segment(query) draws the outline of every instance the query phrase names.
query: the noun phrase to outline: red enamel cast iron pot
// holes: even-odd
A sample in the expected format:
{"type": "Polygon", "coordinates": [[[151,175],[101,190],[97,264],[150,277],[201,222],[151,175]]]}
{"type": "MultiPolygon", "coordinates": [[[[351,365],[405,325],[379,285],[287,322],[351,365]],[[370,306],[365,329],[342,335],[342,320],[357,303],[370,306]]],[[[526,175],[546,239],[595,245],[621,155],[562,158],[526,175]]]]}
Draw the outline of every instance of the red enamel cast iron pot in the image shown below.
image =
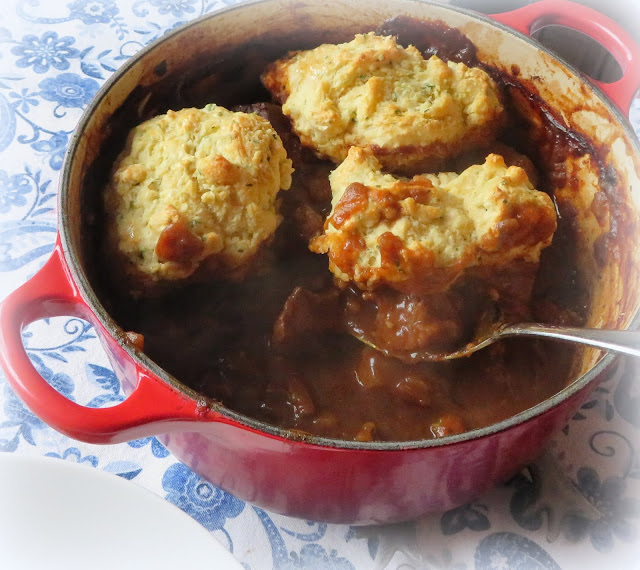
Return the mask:
{"type": "MultiPolygon", "coordinates": [[[[640,155],[638,143],[625,116],[640,79],[640,50],[618,25],[593,10],[565,0],[544,0],[516,11],[488,18],[471,12],[414,0],[356,1],[266,0],[231,7],[197,20],[159,39],[136,55],[106,83],[84,115],[68,148],[60,191],[58,240],[52,257],[35,277],[8,297],[0,308],[0,352],[5,373],[15,392],[38,417],[62,433],[82,441],[107,444],[155,435],[181,460],[205,478],[238,497],[274,511],[315,520],[361,524],[397,521],[463,504],[509,476],[538,455],[552,434],[563,426],[600,380],[614,373],[617,361],[611,356],[587,350],[578,378],[553,398],[494,426],[436,440],[389,443],[345,442],[312,437],[302,440],[290,433],[240,415],[204,399],[135,350],[101,304],[88,276],[85,241],[91,224],[90,207],[94,164],[109,145],[116,118],[150,105],[170,81],[185,91],[207,76],[208,62],[255,37],[281,38],[284,43],[309,33],[347,36],[375,27],[396,14],[439,21],[461,30],[477,47],[480,60],[526,81],[569,127],[584,134],[600,149],[608,172],[619,182],[620,200],[628,202],[631,215],[617,221],[617,240],[594,288],[590,326],[638,327],[638,213],[640,201],[640,155]],[[77,405],[51,387],[33,368],[22,345],[21,330],[31,321],[57,315],[75,315],[93,323],[129,398],[111,408],[91,409],[77,405]],[[546,24],[561,24],[580,31],[603,43],[621,65],[623,78],[612,84],[593,83],[541,47],[528,34],[546,24]]],[[[585,249],[592,248],[597,235],[585,230],[585,249]]],[[[584,219],[590,221],[588,206],[584,208],[584,219]]]]}

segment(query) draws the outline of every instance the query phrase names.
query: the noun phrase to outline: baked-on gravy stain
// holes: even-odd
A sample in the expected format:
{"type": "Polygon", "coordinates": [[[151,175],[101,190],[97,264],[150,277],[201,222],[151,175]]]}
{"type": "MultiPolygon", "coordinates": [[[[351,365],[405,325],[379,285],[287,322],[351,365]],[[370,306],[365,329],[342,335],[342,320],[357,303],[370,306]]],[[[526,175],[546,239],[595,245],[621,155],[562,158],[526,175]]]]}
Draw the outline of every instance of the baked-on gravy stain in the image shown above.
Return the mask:
{"type": "MultiPolygon", "coordinates": [[[[572,376],[577,350],[560,343],[531,340],[502,341],[470,357],[446,363],[407,364],[383,356],[344,333],[343,324],[363,298],[351,290],[337,288],[327,267],[327,257],[309,252],[306,241],[319,230],[331,206],[327,175],[334,165],[319,160],[301,146],[276,105],[264,104],[264,91],[256,90],[253,95],[239,92],[236,103],[269,117],[278,129],[296,169],[291,190],[282,194],[283,221],[270,247],[263,251],[254,272],[239,281],[197,283],[183,286],[157,299],[132,299],[110,292],[105,303],[121,326],[144,336],[144,351],[168,372],[205,396],[222,402],[228,408],[274,425],[332,438],[352,440],[413,440],[437,437],[492,424],[537,404],[560,390],[572,376]]],[[[502,275],[495,279],[506,290],[513,290],[514,311],[521,311],[521,316],[550,323],[584,325],[590,309],[590,285],[578,260],[576,212],[571,203],[554,196],[556,188],[566,185],[565,158],[597,153],[587,139],[569,130],[541,100],[514,77],[502,71],[487,69],[500,85],[509,120],[497,143],[529,172],[537,187],[555,198],[560,219],[553,244],[544,251],[532,292],[518,299],[519,275],[502,275]]],[[[481,280],[468,282],[432,306],[419,307],[415,298],[397,293],[378,302],[382,309],[370,318],[387,318],[399,343],[415,333],[419,315],[435,315],[433,337],[443,339],[467,335],[469,316],[484,302],[475,287],[481,280]]],[[[402,45],[413,44],[427,56],[435,53],[444,59],[479,66],[475,46],[459,31],[439,23],[396,18],[383,24],[379,30],[397,35],[402,45]]],[[[480,149],[441,166],[461,170],[465,162],[483,161],[487,149],[480,149]]],[[[599,208],[608,210],[607,193],[601,193],[599,208]]],[[[234,98],[226,92],[223,104],[234,98]]]]}

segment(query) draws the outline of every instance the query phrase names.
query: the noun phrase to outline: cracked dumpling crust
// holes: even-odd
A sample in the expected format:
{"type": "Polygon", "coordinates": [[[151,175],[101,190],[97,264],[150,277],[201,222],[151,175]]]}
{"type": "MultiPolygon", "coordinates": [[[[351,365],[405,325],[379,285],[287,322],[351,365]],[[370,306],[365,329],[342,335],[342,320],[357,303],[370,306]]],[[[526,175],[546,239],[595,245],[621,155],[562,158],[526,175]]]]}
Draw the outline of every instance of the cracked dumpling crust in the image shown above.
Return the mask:
{"type": "Polygon", "coordinates": [[[147,289],[156,282],[181,279],[191,276],[205,261],[220,275],[236,270],[249,262],[262,244],[272,236],[280,220],[276,205],[277,193],[291,186],[292,166],[279,137],[268,121],[257,115],[229,111],[213,104],[201,109],[191,108],[168,112],[147,121],[133,129],[128,138],[126,146],[116,161],[104,199],[107,216],[107,237],[110,249],[123,264],[126,275],[135,289],[147,289]]]}
{"type": "Polygon", "coordinates": [[[370,149],[352,147],[346,160],[331,173],[332,210],[325,223],[324,233],[310,242],[310,249],[317,253],[328,253],[330,269],[340,281],[353,282],[362,289],[371,290],[383,285],[410,292],[445,291],[466,269],[503,266],[515,261],[538,263],[542,249],[550,244],[557,225],[556,213],[552,200],[548,195],[533,188],[524,170],[516,166],[507,167],[501,155],[489,154],[484,164],[471,166],[460,174],[452,173],[418,175],[410,179],[401,179],[381,172],[381,165],[370,149]]]}
{"type": "Polygon", "coordinates": [[[439,159],[454,155],[493,138],[502,121],[503,111],[495,82],[481,69],[468,67],[462,63],[444,62],[435,55],[426,61],[415,47],[402,48],[393,37],[382,37],[371,33],[356,36],[351,42],[342,44],[325,44],[308,51],[294,52],[272,64],[262,77],[263,83],[282,104],[282,110],[290,119],[303,144],[315,150],[317,154],[339,163],[345,159],[350,146],[369,146],[386,169],[417,172],[439,159]]]}

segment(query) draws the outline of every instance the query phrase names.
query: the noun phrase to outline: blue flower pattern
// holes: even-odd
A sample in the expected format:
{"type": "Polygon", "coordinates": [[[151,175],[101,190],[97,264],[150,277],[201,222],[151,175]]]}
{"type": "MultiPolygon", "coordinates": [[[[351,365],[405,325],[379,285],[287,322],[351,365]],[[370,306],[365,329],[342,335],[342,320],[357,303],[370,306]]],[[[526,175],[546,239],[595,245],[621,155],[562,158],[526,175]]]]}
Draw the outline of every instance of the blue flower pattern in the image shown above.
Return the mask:
{"type": "MultiPolygon", "coordinates": [[[[18,151],[32,158],[28,164],[12,160],[0,161],[0,300],[8,292],[2,275],[19,274],[26,279],[40,267],[52,249],[56,230],[56,187],[66,148],[80,112],[87,106],[105,80],[136,51],[187,20],[236,2],[232,0],[81,0],[60,1],[56,11],[42,15],[35,0],[10,0],[9,5],[23,25],[0,27],[0,66],[13,65],[13,73],[0,72],[0,153],[18,151]]],[[[271,557],[248,558],[245,567],[308,570],[322,569],[349,570],[356,568],[355,553],[371,567],[384,567],[394,554],[411,553],[415,562],[415,525],[397,526],[391,534],[382,529],[342,530],[335,539],[335,525],[309,524],[308,532],[300,529],[303,524],[253,507],[205,481],[175,459],[155,436],[123,444],[108,455],[100,448],[72,441],[43,424],[15,395],[0,372],[0,452],[38,452],[60,460],[86,464],[131,479],[142,479],[161,465],[156,489],[211,531],[239,555],[238,540],[231,529],[235,521],[253,518],[263,530],[263,546],[271,550],[271,557]],[[118,461],[107,459],[116,453],[118,461]]],[[[495,503],[471,503],[433,518],[436,541],[473,540],[476,545],[474,561],[457,561],[443,545],[442,555],[423,552],[425,564],[459,569],[484,568],[558,568],[552,549],[543,536],[545,511],[535,508],[536,492],[523,478],[504,489],[512,501],[509,515],[525,534],[498,531],[495,503]]],[[[125,398],[107,359],[99,357],[98,341],[91,325],[76,318],[60,318],[37,323],[22,335],[34,368],[61,394],[81,404],[96,407],[115,405],[125,398]]],[[[640,462],[634,447],[628,468],[615,475],[602,476],[591,466],[578,467],[574,479],[575,488],[596,508],[600,516],[591,520],[574,513],[562,526],[563,538],[597,552],[610,552],[639,539],[640,503],[634,493],[640,480],[640,462]]],[[[640,430],[628,373],[618,387],[600,386],[571,422],[583,422],[600,414],[606,426],[621,418],[640,430]]],[[[640,102],[632,110],[632,122],[640,128],[640,102]]]]}
{"type": "Polygon", "coordinates": [[[61,131],[56,133],[51,133],[51,138],[38,140],[32,143],[31,147],[38,152],[38,154],[48,159],[48,163],[52,170],[61,170],[63,160],[68,140],[68,133],[61,131]]]}
{"type": "Polygon", "coordinates": [[[579,515],[572,515],[569,519],[565,534],[570,539],[580,539],[587,535],[595,549],[601,552],[611,552],[614,547],[614,539],[630,542],[635,541],[638,536],[638,530],[630,519],[636,519],[636,525],[640,520],[640,500],[634,497],[630,497],[625,495],[626,483],[623,478],[616,476],[609,477],[602,481],[596,471],[589,467],[581,467],[577,474],[577,487],[582,493],[596,508],[602,514],[595,521],[579,515]]]}
{"type": "Polygon", "coordinates": [[[70,11],[69,17],[73,19],[78,19],[87,24],[101,24],[108,23],[118,14],[119,10],[114,0],[77,0],[67,5],[70,11]]]}
{"type": "Polygon", "coordinates": [[[71,447],[64,450],[61,454],[55,452],[51,452],[44,454],[48,457],[52,457],[80,464],[86,463],[93,467],[97,467],[99,463],[99,458],[93,455],[82,456],[81,451],[76,447],[71,447]]]}
{"type": "Polygon", "coordinates": [[[47,31],[40,37],[30,34],[24,37],[19,45],[10,50],[15,54],[21,56],[16,62],[16,67],[23,68],[33,67],[34,72],[39,73],[45,73],[52,67],[58,70],[67,70],[70,66],[69,59],[79,57],[79,51],[71,46],[75,42],[75,38],[68,36],[59,38],[57,33],[52,31],[47,31]]]}
{"type": "Polygon", "coordinates": [[[150,0],[150,4],[158,9],[158,14],[170,14],[176,18],[186,16],[194,15],[196,11],[196,4],[195,0],[150,0]]]}
{"type": "Polygon", "coordinates": [[[20,93],[15,93],[17,92],[10,93],[9,97],[14,100],[15,108],[20,110],[23,113],[28,113],[31,107],[39,105],[39,101],[37,98],[38,93],[30,92],[25,88],[23,88],[20,93]]]}
{"type": "Polygon", "coordinates": [[[13,207],[20,207],[26,205],[27,201],[27,195],[32,189],[28,179],[22,174],[9,176],[6,171],[0,169],[0,214],[5,214],[13,207]]]}
{"type": "Polygon", "coordinates": [[[7,384],[3,387],[4,405],[4,414],[6,418],[0,425],[0,451],[15,451],[22,440],[31,446],[35,446],[36,444],[34,431],[45,430],[46,426],[43,422],[27,409],[24,405],[11,390],[7,384]],[[10,435],[5,437],[5,433],[10,435]]]}
{"type": "MultiPolygon", "coordinates": [[[[10,104],[9,100],[0,92],[0,152],[6,149],[11,143],[15,137],[16,125],[16,116],[14,107],[21,104],[10,104]]],[[[4,85],[1,81],[0,83],[0,88],[4,85]]]]}
{"type": "Polygon", "coordinates": [[[160,442],[156,437],[148,437],[128,442],[128,446],[135,448],[141,448],[147,445],[150,445],[153,456],[159,458],[163,458],[168,457],[170,453],[160,442]]]}
{"type": "Polygon", "coordinates": [[[335,550],[327,552],[325,548],[319,544],[310,544],[302,547],[299,554],[291,553],[291,563],[283,566],[283,568],[315,570],[325,570],[328,568],[335,570],[355,570],[354,566],[350,561],[343,557],[338,556],[335,550]]]}
{"type": "Polygon", "coordinates": [[[223,530],[227,518],[236,518],[244,509],[245,503],[204,480],[184,465],[177,463],[168,468],[163,477],[162,486],[168,492],[167,499],[197,520],[209,530],[223,530]]]}
{"type": "Polygon", "coordinates": [[[54,78],[47,78],[40,82],[41,93],[40,94],[42,98],[48,101],[54,102],[61,106],[71,108],[81,108],[90,102],[99,88],[99,85],[95,79],[89,78],[85,78],[73,73],[64,73],[54,78]]]}
{"type": "Polygon", "coordinates": [[[487,511],[487,507],[483,505],[466,504],[442,514],[440,521],[441,530],[444,535],[450,535],[460,532],[466,528],[477,531],[482,531],[487,530],[490,526],[490,521],[486,515],[487,511]]]}

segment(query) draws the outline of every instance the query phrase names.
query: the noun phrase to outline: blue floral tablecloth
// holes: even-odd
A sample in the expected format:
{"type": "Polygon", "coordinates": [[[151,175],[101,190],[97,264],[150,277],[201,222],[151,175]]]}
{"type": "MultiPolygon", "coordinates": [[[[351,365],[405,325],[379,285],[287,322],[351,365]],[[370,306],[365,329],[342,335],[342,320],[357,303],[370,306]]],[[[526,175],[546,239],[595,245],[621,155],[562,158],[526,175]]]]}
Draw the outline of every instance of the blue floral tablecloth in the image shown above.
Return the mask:
{"type": "MultiPolygon", "coordinates": [[[[544,569],[640,568],[640,383],[633,380],[640,372],[639,364],[621,360],[616,376],[600,386],[552,443],[543,457],[509,482],[476,501],[451,511],[398,525],[360,528],[303,521],[272,514],[234,497],[204,481],[170,454],[154,437],[112,446],[95,446],[74,441],[52,430],[25,408],[0,373],[0,452],[55,457],[68,462],[83,463],[119,476],[148,489],[174,503],[211,531],[246,568],[332,568],[344,570],[355,568],[544,569]]],[[[178,24],[231,3],[236,0],[2,0],[0,23],[0,301],[41,267],[52,250],[56,232],[56,193],[65,147],[82,112],[106,78],[139,49],[178,24]]],[[[42,376],[70,399],[87,406],[105,406],[124,399],[118,382],[90,325],[77,318],[57,318],[33,323],[22,335],[30,357],[42,376]]],[[[640,103],[634,102],[632,121],[640,128],[640,103]]]]}

